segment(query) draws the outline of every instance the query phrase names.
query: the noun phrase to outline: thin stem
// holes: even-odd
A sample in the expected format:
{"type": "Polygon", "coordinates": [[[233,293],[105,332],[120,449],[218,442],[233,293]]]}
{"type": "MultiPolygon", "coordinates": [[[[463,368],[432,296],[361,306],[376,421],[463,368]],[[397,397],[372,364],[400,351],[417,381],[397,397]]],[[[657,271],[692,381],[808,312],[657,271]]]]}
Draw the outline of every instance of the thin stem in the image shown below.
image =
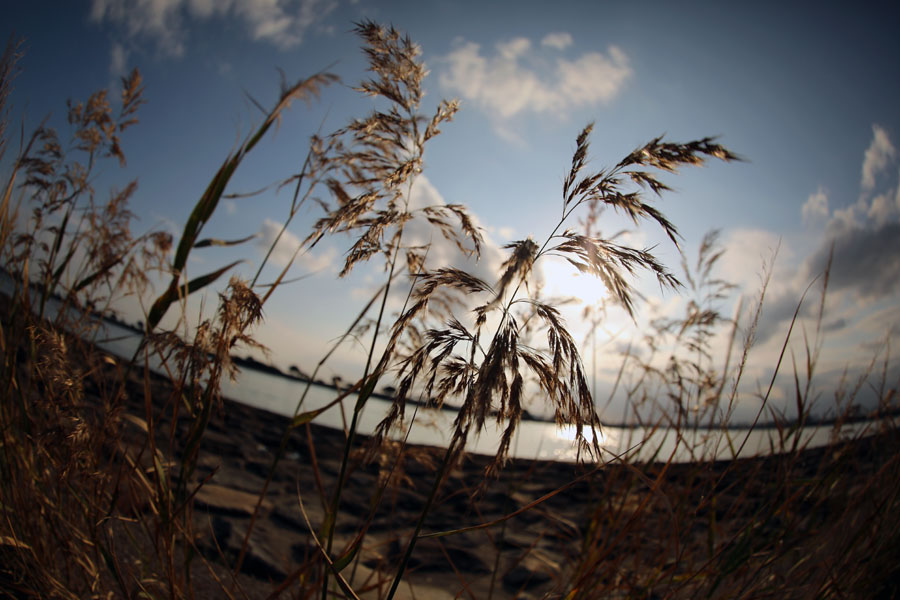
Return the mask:
{"type": "MultiPolygon", "coordinates": [[[[335,526],[341,498],[347,475],[350,455],[355,439],[359,416],[374,386],[374,381],[372,384],[364,383],[368,379],[377,340],[394,276],[399,250],[404,228],[402,226],[395,236],[394,248],[391,253],[391,260],[388,280],[384,287],[382,298],[362,379],[363,384],[352,414],[348,435],[344,446],[342,460],[335,491],[327,517],[328,529],[327,534],[326,549],[329,556],[332,550],[335,526]]],[[[323,577],[322,596],[323,600],[327,599],[328,583],[327,571],[323,577]]],[[[376,372],[373,376],[377,379],[378,375],[376,372]]]]}
{"type": "MultiPolygon", "coordinates": [[[[288,444],[293,427],[289,424],[283,433],[278,449],[274,455],[265,481],[259,494],[241,548],[238,559],[235,565],[234,574],[236,575],[241,566],[249,545],[249,537],[254,527],[262,503],[265,498],[278,464],[283,456],[288,444]]],[[[305,388],[296,405],[292,419],[297,417],[309,391],[319,371],[345,339],[349,336],[352,331],[367,313],[369,309],[377,298],[381,291],[380,289],[369,301],[346,331],[319,362],[307,381],[305,388]]]]}
{"type": "Polygon", "coordinates": [[[413,552],[426,518],[433,504],[452,458],[460,441],[465,438],[465,433],[461,436],[454,436],[447,448],[440,464],[429,495],[417,521],[416,525],[387,596],[387,600],[392,600],[401,580],[413,552]]]}
{"type": "MultiPolygon", "coordinates": [[[[309,186],[302,199],[298,202],[299,193],[309,168],[313,149],[310,147],[305,158],[303,165],[297,177],[297,182],[294,190],[291,207],[288,217],[275,239],[268,249],[266,254],[259,267],[250,285],[251,289],[254,287],[264,267],[288,226],[296,214],[306,201],[312,192],[315,182],[309,186]]],[[[325,118],[319,126],[317,134],[321,131],[325,118]]]]}

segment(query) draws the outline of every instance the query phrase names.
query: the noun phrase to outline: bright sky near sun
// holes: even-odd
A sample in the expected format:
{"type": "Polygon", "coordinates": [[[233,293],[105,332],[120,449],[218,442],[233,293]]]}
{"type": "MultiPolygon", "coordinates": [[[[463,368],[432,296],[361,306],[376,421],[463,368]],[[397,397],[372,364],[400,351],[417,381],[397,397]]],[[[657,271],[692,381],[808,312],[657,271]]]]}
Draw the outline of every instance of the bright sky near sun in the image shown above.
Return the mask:
{"type": "MultiPolygon", "coordinates": [[[[139,178],[132,208],[141,219],[137,229],[165,228],[177,236],[197,199],[225,157],[262,117],[251,99],[268,108],[278,98],[280,69],[290,83],[325,69],[342,78],[308,106],[295,104],[279,128],[242,166],[229,192],[249,192],[282,181],[300,169],[311,133],[332,131],[374,107],[350,88],[364,78],[365,63],[352,24],[365,18],[396,26],[418,42],[429,71],[422,111],[429,115],[441,98],[459,98],[462,110],[427,147],[425,171],[413,192],[419,202],[464,203],[476,214],[490,244],[475,271],[493,279],[505,243],[530,236],[543,241],[559,218],[561,185],[582,127],[594,121],[591,168],[608,167],[656,135],[681,142],[713,135],[747,162],[714,163],[663,178],[675,190],[656,203],[683,234],[682,248],[692,262],[705,232],[719,228],[725,253],[715,274],[741,287],[720,309],[729,317],[743,295],[745,312],[759,293],[764,266],[779,248],[744,383],[767,385],[796,306],[808,284],[824,269],[832,242],[834,255],[816,385],[826,405],[846,366],[853,377],[876,357],[880,362],[900,328],[900,41],[897,3],[753,2],[378,2],[371,0],[95,0],[6,3],[2,33],[24,38],[24,56],[11,100],[14,120],[24,117],[27,132],[50,113],[50,123],[65,132],[65,99],[85,99],[95,89],[114,85],[133,67],[140,68],[146,90],[139,125],[124,134],[127,168],[102,165],[97,189],[139,178]]],[[[292,275],[315,274],[283,289],[266,307],[267,324],[257,333],[280,368],[295,364],[307,371],[347,326],[385,276],[379,270],[361,269],[342,281],[335,277],[350,240],[336,239],[301,258],[292,275]]],[[[248,245],[194,252],[188,268],[196,276],[243,257],[237,272],[250,278],[288,213],[292,192],[274,186],[254,197],[227,200],[203,234],[228,239],[258,234],[248,245]]],[[[609,393],[626,347],[640,357],[649,319],[683,315],[684,300],[646,281],[636,329],[620,309],[611,308],[593,343],[584,345],[585,364],[596,376],[600,405],[609,393]]],[[[600,223],[605,235],[630,227],[623,240],[650,247],[679,275],[680,256],[661,231],[612,219],[600,223]]],[[[550,264],[543,273],[547,294],[602,300],[602,286],[550,264]]],[[[313,205],[293,222],[273,261],[283,262],[320,213],[313,205]]],[[[344,351],[331,368],[346,379],[353,378],[366,356],[361,344],[344,351]]],[[[786,399],[793,370],[788,354],[774,399],[786,399]]],[[[814,318],[821,288],[813,286],[801,313],[814,318]]],[[[580,337],[588,331],[578,320],[584,303],[564,312],[580,337]]],[[[752,418],[758,406],[750,397],[735,415],[738,420],[752,418]]],[[[451,261],[449,249],[438,246],[430,263],[451,261]]],[[[797,330],[796,362],[803,363],[803,331],[797,330]]],[[[617,399],[608,413],[616,421],[624,409],[617,399]]],[[[888,386],[897,386],[898,369],[890,368],[888,386]]]]}

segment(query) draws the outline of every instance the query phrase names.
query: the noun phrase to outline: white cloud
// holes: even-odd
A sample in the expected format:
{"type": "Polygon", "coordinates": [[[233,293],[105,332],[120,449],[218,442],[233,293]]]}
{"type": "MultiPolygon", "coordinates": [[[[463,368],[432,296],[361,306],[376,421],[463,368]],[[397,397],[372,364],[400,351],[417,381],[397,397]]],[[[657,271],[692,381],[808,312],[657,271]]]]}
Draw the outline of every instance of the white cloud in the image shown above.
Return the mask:
{"type": "Polygon", "coordinates": [[[867,216],[872,221],[876,228],[882,228],[892,221],[896,220],[897,212],[897,208],[893,200],[889,198],[886,194],[879,194],[873,198],[869,207],[867,216]]]}
{"type": "Polygon", "coordinates": [[[415,210],[434,205],[442,205],[446,204],[442,196],[435,186],[430,181],[427,176],[421,174],[416,177],[410,190],[409,205],[409,210],[415,210]]]}
{"type": "Polygon", "coordinates": [[[594,52],[585,54],[574,62],[559,61],[560,81],[563,95],[572,98],[575,104],[590,104],[609,100],[617,94],[631,72],[627,57],[621,49],[611,46],[608,50],[608,55],[594,52]]]}
{"type": "Polygon", "coordinates": [[[501,42],[496,45],[498,51],[503,58],[507,60],[515,60],[526,53],[530,49],[531,45],[530,41],[527,38],[519,37],[505,42],[501,42]]]}
{"type": "MultiPolygon", "coordinates": [[[[440,84],[450,92],[472,102],[496,119],[502,121],[524,112],[552,113],[562,117],[570,109],[609,101],[619,93],[632,72],[627,55],[620,49],[611,45],[606,53],[592,52],[584,54],[574,60],[560,57],[552,61],[552,71],[548,73],[545,65],[547,61],[540,62],[528,39],[517,38],[496,45],[494,56],[483,55],[479,45],[472,42],[462,43],[442,60],[448,65],[439,78],[440,84]]],[[[543,46],[554,45],[559,46],[563,39],[552,35],[544,38],[543,46]]]]}
{"type": "MultiPolygon", "coordinates": [[[[430,270],[445,267],[455,267],[481,279],[491,285],[495,283],[500,271],[500,266],[506,258],[506,251],[493,241],[489,233],[493,228],[482,225],[478,216],[470,211],[469,215],[474,225],[481,228],[483,236],[480,258],[465,256],[455,244],[447,239],[419,213],[405,225],[402,242],[405,247],[423,247],[428,246],[425,269],[430,270]]],[[[447,204],[442,195],[426,176],[420,174],[416,178],[411,189],[409,207],[410,211],[417,211],[429,206],[442,206],[447,204]]],[[[370,298],[377,287],[383,283],[383,275],[374,277],[368,275],[362,280],[363,286],[350,291],[354,298],[361,299],[370,298]]],[[[393,310],[399,309],[407,299],[407,290],[402,286],[394,286],[394,293],[390,302],[393,310]]],[[[466,310],[457,311],[456,316],[466,325],[471,314],[466,310]]]]}
{"type": "MultiPolygon", "coordinates": [[[[281,267],[286,266],[301,245],[300,239],[289,231],[285,230],[279,240],[278,235],[282,228],[282,224],[269,218],[265,219],[256,239],[256,246],[264,255],[273,244],[278,240],[269,258],[270,262],[281,267]]],[[[315,272],[331,268],[335,265],[336,251],[332,248],[312,255],[305,251],[298,254],[294,264],[309,271],[315,272]]]]}
{"type": "Polygon", "coordinates": [[[232,18],[242,22],[251,39],[271,43],[282,49],[292,48],[301,43],[307,30],[336,7],[335,0],[92,0],[90,18],[97,22],[108,22],[123,29],[123,34],[129,38],[148,40],[156,45],[157,51],[166,56],[178,57],[184,55],[189,19],[202,21],[217,18],[232,18]]]}
{"type": "Polygon", "coordinates": [[[895,194],[894,203],[898,210],[900,210],[900,173],[898,173],[898,183],[897,188],[895,194]]]}
{"type": "Polygon", "coordinates": [[[887,167],[891,159],[896,155],[896,151],[891,142],[886,131],[878,125],[873,125],[873,139],[870,145],[865,152],[862,170],[861,186],[864,191],[870,191],[875,187],[876,181],[876,176],[887,167]]]}
{"type": "Polygon", "coordinates": [[[231,2],[219,0],[188,0],[187,2],[189,10],[196,16],[202,18],[208,18],[217,13],[217,7],[219,12],[228,7],[231,2]]]}
{"type": "Polygon", "coordinates": [[[841,234],[849,229],[861,227],[864,223],[869,210],[868,203],[863,200],[861,200],[853,204],[843,208],[835,208],[826,226],[825,231],[826,237],[833,237],[841,234]]]}
{"type": "Polygon", "coordinates": [[[161,53],[170,56],[181,56],[184,52],[181,0],[92,0],[90,18],[98,22],[109,21],[124,29],[124,35],[129,38],[141,37],[153,40],[161,53]]]}
{"type": "Polygon", "coordinates": [[[893,203],[893,207],[896,213],[900,214],[900,173],[898,173],[897,185],[894,194],[893,203]]]}
{"type": "Polygon", "coordinates": [[[563,32],[557,32],[555,33],[551,33],[547,35],[542,39],[541,44],[544,46],[554,48],[558,50],[563,50],[573,44],[573,38],[569,33],[563,32]]]}
{"type": "Polygon", "coordinates": [[[515,235],[515,229],[511,227],[505,226],[494,226],[490,225],[485,227],[485,231],[491,234],[495,234],[499,237],[504,240],[511,240],[515,235]]]}
{"type": "MultiPolygon", "coordinates": [[[[453,242],[448,240],[424,219],[415,219],[406,225],[404,242],[413,245],[431,244],[426,261],[427,268],[434,268],[452,266],[466,270],[492,285],[499,274],[499,268],[505,258],[505,253],[490,237],[482,225],[484,240],[481,250],[481,258],[477,261],[462,254],[453,242]]],[[[410,209],[419,209],[429,206],[438,206],[447,204],[443,197],[425,175],[418,175],[414,183],[410,195],[410,209]]],[[[481,226],[478,216],[470,212],[470,216],[475,226],[481,226]]]]}
{"type": "MultiPolygon", "coordinates": [[[[791,261],[792,253],[777,234],[765,230],[749,229],[734,229],[724,236],[723,245],[725,252],[719,262],[719,268],[725,279],[740,286],[743,290],[752,292],[757,290],[761,283],[764,266],[769,264],[777,251],[778,257],[776,265],[780,268],[791,261]]],[[[789,277],[787,272],[779,272],[778,276],[773,278],[773,285],[783,284],[789,277]]]]}
{"type": "MultiPolygon", "coordinates": [[[[738,349],[753,319],[764,274],[771,273],[755,334],[755,344],[744,369],[740,395],[752,399],[754,384],[767,385],[785,343],[789,344],[770,400],[779,410],[786,406],[779,398],[788,399],[793,369],[791,357],[801,358],[807,350],[820,351],[813,393],[827,398],[857,378],[870,363],[871,356],[863,344],[874,340],[878,349],[897,331],[900,300],[900,181],[893,178],[898,169],[898,155],[885,130],[874,125],[872,141],[864,155],[859,194],[849,205],[833,207],[834,200],[822,186],[808,196],[801,210],[803,221],[822,235],[809,254],[798,255],[792,251],[788,241],[802,244],[811,238],[808,234],[791,236],[781,244],[774,266],[770,262],[773,250],[780,245],[777,234],[760,230],[733,230],[723,238],[726,251],[716,269],[726,281],[738,283],[743,294],[738,349]],[[823,288],[825,268],[830,268],[825,297],[823,288]],[[823,321],[818,322],[820,306],[824,308],[823,321]]],[[[797,360],[800,378],[807,376],[801,360],[797,360]]],[[[738,415],[745,414],[738,401],[738,415]]],[[[897,377],[891,372],[888,381],[897,377]]]]}
{"type": "Polygon", "coordinates": [[[855,203],[842,208],[835,209],[827,223],[825,230],[826,237],[834,238],[852,234],[859,231],[868,230],[876,231],[886,226],[895,224],[900,216],[900,177],[896,183],[896,187],[891,187],[884,175],[891,167],[896,168],[897,153],[886,131],[877,125],[873,125],[873,138],[863,157],[860,193],[855,203]]]}
{"type": "Polygon", "coordinates": [[[830,213],[827,193],[820,186],[817,191],[809,196],[802,208],[802,217],[804,224],[810,225],[822,223],[827,219],[830,213]]]}
{"type": "MultiPolygon", "coordinates": [[[[900,180],[891,183],[883,174],[896,168],[897,153],[885,130],[873,124],[873,138],[863,157],[862,176],[859,195],[856,202],[844,207],[834,209],[824,226],[822,239],[809,257],[796,266],[795,275],[791,278],[793,290],[790,294],[775,294],[771,303],[784,309],[775,311],[783,323],[793,314],[789,304],[790,296],[798,298],[807,283],[820,274],[830,265],[829,294],[835,296],[838,304],[846,304],[856,316],[873,302],[896,297],[900,289],[900,208],[900,180]]],[[[802,208],[804,222],[821,222],[822,217],[829,217],[828,197],[821,188],[810,196],[802,208]]],[[[849,322],[858,317],[848,314],[845,320],[849,322]]]]}
{"type": "Polygon", "coordinates": [[[256,243],[257,248],[264,253],[278,240],[270,256],[270,260],[274,263],[280,266],[284,266],[289,262],[301,245],[300,239],[295,235],[289,231],[284,231],[279,240],[278,235],[282,228],[282,224],[267,218],[264,222],[257,236],[256,243]]]}

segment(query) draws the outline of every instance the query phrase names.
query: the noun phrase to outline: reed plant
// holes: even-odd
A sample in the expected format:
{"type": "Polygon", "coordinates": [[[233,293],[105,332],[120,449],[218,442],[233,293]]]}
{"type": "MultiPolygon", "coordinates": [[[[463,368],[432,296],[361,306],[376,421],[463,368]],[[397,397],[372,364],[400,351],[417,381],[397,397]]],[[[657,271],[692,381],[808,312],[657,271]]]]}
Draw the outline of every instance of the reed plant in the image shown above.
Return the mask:
{"type": "MultiPolygon", "coordinates": [[[[329,197],[294,258],[332,237],[350,241],[340,276],[379,260],[385,277],[312,374],[291,418],[279,423],[262,465],[237,543],[227,544],[231,523],[197,510],[224,477],[208,460],[222,422],[238,408],[221,400],[221,378],[237,376],[232,356],[238,347],[265,350],[253,337],[267,301],[289,281],[293,258],[271,282],[259,281],[277,240],[249,282],[234,276],[220,291],[214,314],[190,326],[186,297],[225,278],[236,262],[200,275],[187,273],[190,254],[248,241],[201,238],[237,171],[295,100],[312,98],[338,78],[325,72],[282,87],[274,108],[262,111],[262,123],[225,158],[194,207],[176,244],[162,231],[135,235],[128,205],[138,182],[100,201],[91,176],[102,161],[126,162],[119,136],[136,124],[144,90],[137,70],[124,79],[118,110],[103,91],[68,106],[69,141],[44,124],[21,143],[6,179],[0,209],[0,256],[8,285],[2,294],[0,400],[0,593],[13,597],[95,598],[294,597],[394,598],[406,594],[434,551],[465,597],[893,597],[897,595],[898,438],[892,417],[847,441],[837,420],[833,444],[810,451],[799,432],[811,408],[818,339],[807,343],[805,372],[795,365],[797,420],[769,411],[777,426],[770,457],[716,462],[696,448],[695,460],[682,466],[660,448],[649,462],[602,454],[602,427],[579,348],[555,304],[541,297],[533,276],[545,261],[564,260],[604,283],[613,302],[635,315],[633,276],[646,271],[665,288],[690,292],[685,318],[657,323],[654,339],[676,347],[663,368],[626,359],[632,402],[660,402],[659,421],[644,425],[672,432],[686,445],[702,427],[739,447],[745,442],[726,428],[756,328],[751,323],[735,366],[730,359],[739,330],[718,308],[732,286],[714,274],[721,253],[714,233],[704,238],[695,266],[676,277],[654,254],[598,232],[604,209],[659,228],[677,246],[681,236],[653,201],[669,189],[658,174],[737,156],[711,138],[682,143],[652,139],[606,170],[588,170],[591,125],[581,130],[561,191],[559,220],[540,239],[513,240],[494,280],[428,261],[429,246],[410,236],[408,224],[418,219],[470,257],[478,257],[484,241],[474,218],[463,205],[416,206],[411,195],[429,143],[459,110],[456,101],[441,101],[431,113],[422,113],[424,69],[418,46],[395,29],[364,21],[356,26],[372,74],[355,91],[376,98],[376,110],[328,135],[314,135],[300,171],[280,182],[294,187],[281,235],[310,198],[324,190],[329,197]],[[546,476],[555,466],[509,459],[528,396],[546,401],[557,424],[573,427],[581,461],[561,476],[546,476]],[[270,491],[299,460],[294,511],[295,555],[290,569],[260,575],[253,541],[271,507],[270,491]],[[360,374],[323,409],[303,406],[310,386],[340,344],[367,334],[367,357],[360,374]],[[90,342],[126,294],[146,305],[141,346],[131,359],[108,355],[90,342]],[[422,402],[436,408],[453,403],[456,412],[446,449],[419,449],[404,442],[422,402]],[[383,381],[397,383],[396,395],[374,435],[362,442],[357,433],[361,413],[383,381]],[[354,404],[345,432],[329,436],[314,427],[320,413],[347,400],[354,404]],[[466,457],[466,442],[489,426],[503,431],[492,458],[466,457]],[[482,534],[493,555],[487,568],[464,546],[482,534]],[[716,367],[710,343],[726,327],[728,359],[716,367]],[[352,515],[346,507],[364,495],[362,514],[352,515]]],[[[7,150],[7,104],[20,54],[12,42],[0,61],[0,155],[7,150]]],[[[893,398],[885,366],[878,389],[888,416],[893,398]]],[[[837,402],[850,410],[858,385],[837,402]]]]}
{"type": "Polygon", "coordinates": [[[813,336],[804,336],[804,363],[793,362],[794,418],[771,406],[768,400],[807,295],[799,301],[768,387],[760,393],[760,409],[753,423],[743,429],[729,427],[768,283],[766,278],[738,351],[741,357],[734,366],[729,360],[738,335],[738,320],[723,317],[716,306],[734,286],[714,276],[715,264],[721,255],[716,232],[709,233],[700,246],[694,270],[683,260],[684,277],[693,292],[682,318],[655,321],[648,357],[638,363],[634,382],[626,385],[639,423],[642,403],[654,402],[658,421],[642,422],[648,432],[638,443],[650,446],[644,461],[612,469],[591,496],[597,499],[565,589],[567,598],[634,597],[711,598],[784,598],[897,597],[898,583],[892,546],[896,537],[895,509],[900,485],[890,474],[898,468],[896,408],[887,378],[888,351],[878,374],[874,361],[854,386],[839,384],[834,400],[839,412],[831,426],[831,445],[811,448],[803,432],[816,400],[813,383],[821,340],[830,265],[819,278],[821,289],[813,336]],[[882,400],[869,423],[854,430],[846,426],[865,381],[882,400]],[[765,416],[770,443],[766,457],[737,458],[765,416]],[[711,341],[718,333],[727,339],[726,360],[713,369],[711,341]],[[654,366],[654,353],[684,346],[688,352],[669,351],[661,368],[654,366]],[[678,451],[690,454],[691,462],[675,464],[678,451]],[[673,435],[677,445],[664,445],[660,438],[673,435]],[[731,460],[716,459],[720,448],[731,460]]]}

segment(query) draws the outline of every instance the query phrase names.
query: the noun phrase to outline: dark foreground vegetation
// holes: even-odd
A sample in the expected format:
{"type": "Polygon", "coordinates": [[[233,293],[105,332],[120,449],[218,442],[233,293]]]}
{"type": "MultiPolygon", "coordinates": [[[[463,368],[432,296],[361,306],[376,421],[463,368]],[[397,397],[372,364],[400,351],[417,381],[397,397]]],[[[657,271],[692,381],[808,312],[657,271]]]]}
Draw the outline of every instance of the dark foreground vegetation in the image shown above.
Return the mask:
{"type": "MultiPolygon", "coordinates": [[[[195,248],[241,243],[200,237],[237,168],[294,100],[311,96],[336,78],[322,73],[283,89],[278,103],[213,175],[177,242],[160,231],[133,236],[127,204],[133,184],[101,201],[92,188],[94,166],[109,159],[124,161],[118,136],[135,124],[143,90],[137,71],[123,80],[121,103],[114,110],[104,91],[69,107],[71,138],[62,143],[54,130],[41,126],[15,150],[7,145],[6,105],[18,58],[12,43],[0,62],[0,152],[15,152],[0,198],[0,264],[13,278],[0,309],[0,595],[16,598],[507,598],[893,598],[900,595],[900,468],[896,422],[889,416],[848,440],[841,437],[842,416],[833,423],[833,444],[809,450],[798,433],[810,414],[810,388],[797,382],[797,419],[779,421],[770,457],[677,464],[663,454],[651,463],[632,463],[601,453],[592,431],[601,428],[577,346],[556,309],[526,285],[537,263],[561,256],[602,281],[618,304],[634,311],[630,274],[647,270],[666,288],[682,285],[650,252],[617,244],[597,233],[603,208],[661,228],[675,241],[678,231],[646,198],[668,190],[655,174],[736,156],[709,138],[682,144],[655,139],[604,171],[586,173],[590,126],[581,133],[563,186],[561,220],[545,239],[513,241],[495,281],[487,282],[455,267],[426,268],[427,249],[404,243],[404,226],[422,218],[465,253],[477,255],[483,240],[464,206],[446,205],[409,209],[409,187],[420,169],[426,144],[457,111],[455,102],[441,102],[432,116],[420,114],[422,68],[416,46],[393,30],[365,22],[357,27],[373,74],[358,89],[380,100],[379,110],[325,137],[313,137],[303,171],[288,178],[295,190],[285,229],[314,190],[327,190],[332,200],[303,243],[306,249],[335,234],[351,241],[343,273],[365,262],[383,261],[385,280],[342,338],[366,339],[370,351],[363,372],[338,397],[352,413],[344,432],[319,428],[301,398],[291,419],[222,400],[218,382],[234,373],[233,351],[255,347],[252,335],[265,303],[288,276],[289,264],[271,285],[232,277],[213,316],[182,337],[171,324],[189,295],[224,278],[234,264],[195,278],[184,274],[188,257],[195,248]],[[509,460],[508,454],[528,393],[544,397],[559,423],[573,426],[585,461],[577,465],[509,460]],[[110,356],[90,343],[98,321],[126,294],[146,299],[145,342],[130,360],[110,356]],[[399,441],[419,396],[460,403],[448,448],[418,448],[399,441]],[[371,438],[356,436],[357,417],[376,388],[397,384],[392,410],[371,438]],[[490,420],[505,428],[495,457],[467,456],[463,444],[490,420]],[[408,301],[397,315],[386,311],[386,297],[399,289],[408,301]],[[150,357],[162,360],[164,376],[150,371],[150,357]],[[151,278],[165,283],[154,293],[151,278]]],[[[639,403],[664,388],[674,407],[658,424],[680,433],[699,398],[713,426],[735,401],[740,373],[752,342],[752,324],[736,365],[713,372],[699,357],[662,374],[646,366],[628,393],[639,403]]],[[[674,329],[703,357],[713,329],[728,323],[710,307],[724,284],[708,278],[718,256],[712,236],[702,245],[697,274],[686,277],[700,299],[674,329]]],[[[893,414],[893,386],[871,374],[885,415],[893,414]]],[[[849,411],[862,382],[837,401],[849,411]]],[[[809,352],[804,380],[812,379],[816,352],[809,352]]],[[[313,382],[331,354],[307,378],[313,382]]]]}

